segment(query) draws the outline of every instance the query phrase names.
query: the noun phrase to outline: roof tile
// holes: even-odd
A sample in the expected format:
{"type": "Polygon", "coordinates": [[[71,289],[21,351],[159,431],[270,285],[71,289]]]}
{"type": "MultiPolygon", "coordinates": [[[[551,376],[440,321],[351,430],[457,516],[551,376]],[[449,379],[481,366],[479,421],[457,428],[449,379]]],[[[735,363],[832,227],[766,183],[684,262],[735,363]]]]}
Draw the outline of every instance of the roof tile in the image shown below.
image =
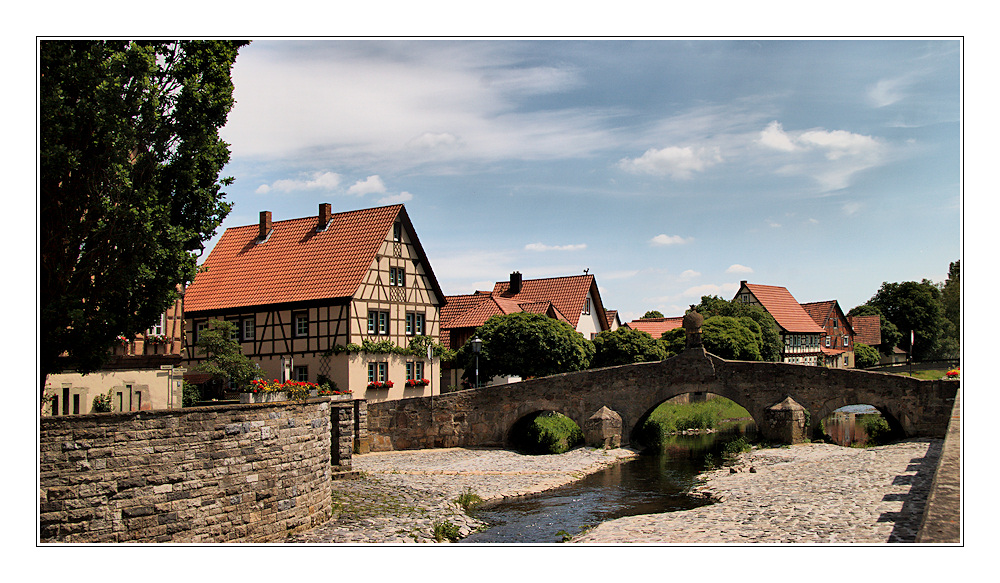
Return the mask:
{"type": "Polygon", "coordinates": [[[764,308],[786,332],[795,333],[823,333],[824,329],[820,327],[816,323],[788,291],[785,287],[745,283],[744,285],[749,289],[764,308]]]}

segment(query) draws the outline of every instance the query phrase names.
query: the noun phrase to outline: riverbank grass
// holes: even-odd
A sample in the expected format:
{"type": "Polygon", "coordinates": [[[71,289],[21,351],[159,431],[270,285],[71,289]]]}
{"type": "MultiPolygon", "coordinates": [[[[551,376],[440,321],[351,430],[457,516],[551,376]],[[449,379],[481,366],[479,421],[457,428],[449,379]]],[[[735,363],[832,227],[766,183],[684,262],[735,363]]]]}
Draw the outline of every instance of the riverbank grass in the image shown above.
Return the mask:
{"type": "Polygon", "coordinates": [[[750,415],[746,409],[731,400],[721,397],[716,397],[706,401],[684,404],[665,402],[659,405],[649,416],[640,428],[640,438],[646,446],[659,446],[663,441],[665,436],[674,433],[693,429],[697,430],[716,429],[726,420],[749,419],[750,415]]]}

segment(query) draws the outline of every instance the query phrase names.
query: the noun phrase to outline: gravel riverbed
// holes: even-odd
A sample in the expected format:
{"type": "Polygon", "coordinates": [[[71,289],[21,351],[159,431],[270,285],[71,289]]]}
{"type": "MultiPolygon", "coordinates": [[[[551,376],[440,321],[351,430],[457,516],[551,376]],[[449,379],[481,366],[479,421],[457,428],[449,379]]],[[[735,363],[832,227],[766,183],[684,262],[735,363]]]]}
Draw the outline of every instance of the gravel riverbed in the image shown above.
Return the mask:
{"type": "MultiPolygon", "coordinates": [[[[865,543],[912,542],[915,538],[941,447],[941,440],[924,439],[865,449],[846,448],[827,444],[805,444],[782,448],[756,450],[743,456],[735,466],[710,472],[691,495],[712,497],[717,503],[686,511],[621,518],[606,522],[573,539],[572,543],[610,544],[829,543],[865,543]]],[[[485,525],[465,514],[455,500],[465,491],[473,492],[487,502],[535,494],[575,481],[587,474],[637,454],[631,449],[600,450],[582,447],[560,455],[529,456],[506,450],[454,448],[365,454],[354,457],[353,468],[362,473],[358,479],[333,481],[334,517],[324,525],[288,538],[287,543],[343,544],[448,542],[435,537],[435,525],[448,524],[458,536],[466,536],[485,525]]]]}

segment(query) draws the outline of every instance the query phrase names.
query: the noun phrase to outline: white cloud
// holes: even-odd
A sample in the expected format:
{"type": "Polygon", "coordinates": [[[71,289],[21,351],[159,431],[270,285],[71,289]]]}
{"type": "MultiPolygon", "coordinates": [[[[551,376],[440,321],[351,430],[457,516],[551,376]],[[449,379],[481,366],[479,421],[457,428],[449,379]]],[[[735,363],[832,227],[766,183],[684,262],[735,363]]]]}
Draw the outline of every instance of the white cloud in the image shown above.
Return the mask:
{"type": "Polygon", "coordinates": [[[877,138],[842,130],[829,130],[818,128],[795,132],[786,132],[778,121],[772,121],[760,134],[756,142],[772,152],[776,152],[775,157],[770,163],[776,167],[775,172],[784,175],[806,176],[818,182],[825,192],[847,187],[855,174],[863,170],[881,165],[887,158],[888,146],[877,138]]]}
{"type": "Polygon", "coordinates": [[[772,121],[761,133],[758,142],[768,147],[779,150],[789,152],[796,150],[796,147],[789,136],[783,131],[782,126],[778,121],[772,121]]]}
{"type": "Polygon", "coordinates": [[[904,99],[905,95],[903,89],[907,88],[910,84],[910,80],[906,77],[893,79],[883,79],[878,82],[868,90],[868,97],[875,107],[879,108],[894,104],[904,99]]]}
{"type": "Polygon", "coordinates": [[[262,184],[254,191],[258,194],[265,194],[273,190],[283,192],[291,192],[305,190],[330,189],[334,189],[340,184],[341,178],[339,174],[331,172],[316,172],[311,174],[311,177],[302,179],[279,179],[270,185],[262,184]]]}
{"type": "Polygon", "coordinates": [[[685,147],[670,146],[662,149],[651,148],[640,157],[631,159],[627,158],[620,160],[618,166],[625,171],[639,174],[666,175],[678,179],[689,179],[693,176],[693,172],[701,172],[709,167],[722,161],[719,147],[700,147],[696,149],[689,146],[685,147]]]}
{"type": "Polygon", "coordinates": [[[348,189],[348,194],[360,196],[373,193],[384,193],[387,189],[381,178],[377,175],[373,175],[363,180],[359,180],[348,189]]]}
{"type": "Polygon", "coordinates": [[[683,281],[689,280],[700,276],[701,273],[690,269],[682,272],[679,277],[683,281]]]}
{"type": "Polygon", "coordinates": [[[558,245],[552,246],[539,243],[533,243],[525,246],[524,249],[530,251],[576,251],[586,249],[587,245],[585,244],[578,244],[558,245]]]}
{"type": "Polygon", "coordinates": [[[659,234],[650,240],[651,244],[659,246],[666,246],[686,244],[695,240],[691,237],[685,238],[679,235],[673,235],[659,234]]]}
{"type": "Polygon", "coordinates": [[[780,228],[781,224],[776,222],[771,219],[767,218],[769,219],[765,219],[765,221],[771,229],[772,228],[780,228]]]}
{"type": "Polygon", "coordinates": [[[737,274],[735,273],[744,274],[753,273],[753,269],[749,267],[742,265],[738,264],[734,264],[725,270],[726,273],[737,274]]]}
{"type": "Polygon", "coordinates": [[[410,192],[403,191],[398,194],[390,195],[380,198],[377,202],[377,204],[384,205],[398,204],[413,200],[413,196],[410,192]]]}

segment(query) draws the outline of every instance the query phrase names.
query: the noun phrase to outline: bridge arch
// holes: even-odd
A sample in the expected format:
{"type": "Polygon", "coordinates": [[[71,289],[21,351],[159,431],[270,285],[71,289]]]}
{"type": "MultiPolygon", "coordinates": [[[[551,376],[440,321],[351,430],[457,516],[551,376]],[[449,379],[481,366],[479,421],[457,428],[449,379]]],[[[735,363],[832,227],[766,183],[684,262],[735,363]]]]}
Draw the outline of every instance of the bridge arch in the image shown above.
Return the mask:
{"type": "Polygon", "coordinates": [[[770,362],[727,361],[693,347],[670,359],[561,374],[506,385],[467,390],[443,395],[367,404],[368,427],[374,450],[449,447],[505,447],[511,427],[517,420],[536,411],[549,410],[564,414],[583,428],[589,417],[606,405],[622,418],[622,445],[628,445],[631,433],[642,417],[664,400],[689,392],[711,392],[734,401],[747,409],[764,438],[768,409],[790,397],[809,412],[813,429],[833,410],[848,404],[870,403],[896,424],[903,436],[944,437],[960,381],[948,380],[927,381],[883,373],[770,362]]]}

